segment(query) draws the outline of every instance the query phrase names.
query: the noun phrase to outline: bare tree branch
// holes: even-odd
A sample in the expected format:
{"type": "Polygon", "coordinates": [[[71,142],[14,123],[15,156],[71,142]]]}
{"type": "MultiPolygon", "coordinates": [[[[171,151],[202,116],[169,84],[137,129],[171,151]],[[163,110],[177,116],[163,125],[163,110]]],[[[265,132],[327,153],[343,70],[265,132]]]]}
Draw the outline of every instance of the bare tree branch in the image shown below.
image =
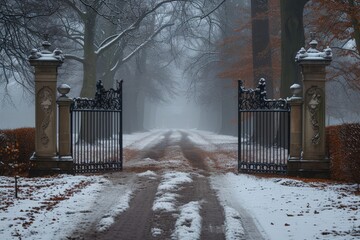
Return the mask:
{"type": "Polygon", "coordinates": [[[225,3],[227,1],[225,0],[224,0],[220,3],[213,9],[211,11],[200,17],[201,20],[207,17],[213,13],[214,12],[221,7],[221,5],[225,3]]]}
{"type": "Polygon", "coordinates": [[[175,25],[173,24],[166,24],[162,26],[150,36],[141,44],[136,48],[128,55],[122,60],[123,63],[127,61],[136,53],[144,47],[159,33],[165,28],[175,25]]]}

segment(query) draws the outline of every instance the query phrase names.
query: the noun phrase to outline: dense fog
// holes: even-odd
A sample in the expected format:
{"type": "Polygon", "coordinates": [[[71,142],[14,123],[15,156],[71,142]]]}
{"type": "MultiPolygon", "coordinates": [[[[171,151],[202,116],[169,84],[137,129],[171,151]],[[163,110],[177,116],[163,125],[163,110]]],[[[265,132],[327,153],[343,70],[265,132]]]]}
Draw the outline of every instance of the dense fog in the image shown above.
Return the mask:
{"type": "MultiPolygon", "coordinates": [[[[300,79],[280,79],[282,75],[280,63],[280,39],[281,35],[279,3],[265,0],[266,8],[258,8],[259,1],[209,0],[174,1],[170,4],[165,1],[115,1],[109,0],[93,6],[80,1],[55,1],[44,4],[40,1],[23,2],[9,1],[0,4],[1,11],[5,13],[0,19],[0,25],[7,29],[2,32],[0,72],[0,128],[34,127],[34,81],[33,68],[29,66],[27,58],[32,48],[42,49],[41,43],[47,39],[51,44],[50,51],[59,48],[63,51],[66,60],[59,69],[58,84],[65,83],[71,86],[70,97],[94,97],[96,80],[102,80],[106,89],[116,86],[116,80],[124,79],[123,94],[123,125],[125,133],[149,130],[155,128],[193,128],[233,135],[237,135],[237,79],[243,79],[247,87],[255,88],[259,77],[267,78],[269,97],[290,97],[289,89],[282,88],[300,79]],[[264,14],[265,24],[256,25],[256,14],[264,14]],[[23,32],[19,31],[27,19],[27,27],[23,32]],[[11,18],[18,12],[25,14],[17,18],[11,18]],[[256,54],[266,56],[261,61],[256,54]]],[[[356,43],[352,40],[344,44],[341,39],[331,42],[334,47],[333,69],[329,69],[331,78],[327,84],[327,125],[356,121],[359,117],[359,93],[354,84],[347,77],[357,79],[356,59],[343,54],[337,61],[337,51],[341,51],[343,46],[348,51],[356,48],[356,43]],[[333,73],[342,68],[344,64],[353,67],[354,73],[345,75],[333,73]]],[[[304,12],[306,21],[305,30],[305,46],[309,40],[309,34],[315,26],[317,16],[312,13],[313,6],[309,3],[304,12]]],[[[324,39],[323,44],[327,38],[326,33],[319,32],[317,36],[324,39]]]]}

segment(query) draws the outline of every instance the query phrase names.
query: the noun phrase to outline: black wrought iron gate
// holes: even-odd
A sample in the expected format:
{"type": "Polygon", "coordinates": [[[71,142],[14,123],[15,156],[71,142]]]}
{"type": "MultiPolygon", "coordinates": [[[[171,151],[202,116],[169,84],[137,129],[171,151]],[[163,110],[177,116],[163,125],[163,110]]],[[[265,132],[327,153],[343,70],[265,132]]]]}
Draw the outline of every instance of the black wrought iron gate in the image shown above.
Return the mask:
{"type": "Polygon", "coordinates": [[[117,82],[117,88],[113,89],[105,90],[101,81],[97,81],[95,99],[79,98],[75,98],[71,110],[71,133],[72,151],[74,162],[74,171],[78,173],[108,171],[121,170],[123,161],[122,146],[122,81],[117,82]]]}
{"type": "Polygon", "coordinates": [[[256,89],[245,89],[242,81],[239,81],[238,90],[238,136],[239,140],[238,145],[238,168],[239,172],[257,172],[280,173],[285,173],[287,168],[287,162],[289,145],[290,123],[290,107],[286,100],[282,99],[272,100],[266,98],[266,84],[264,79],[260,79],[259,83],[256,89]]]}

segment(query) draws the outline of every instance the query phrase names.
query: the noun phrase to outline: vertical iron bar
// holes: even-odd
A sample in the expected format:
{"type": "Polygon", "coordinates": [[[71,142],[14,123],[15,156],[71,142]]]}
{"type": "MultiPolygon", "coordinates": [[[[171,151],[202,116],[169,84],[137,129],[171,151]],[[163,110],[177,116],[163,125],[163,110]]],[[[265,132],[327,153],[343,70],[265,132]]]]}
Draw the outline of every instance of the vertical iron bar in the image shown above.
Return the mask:
{"type": "Polygon", "coordinates": [[[76,165],[77,172],[79,169],[79,150],[81,142],[80,141],[80,129],[81,129],[79,121],[80,121],[77,113],[78,113],[77,109],[75,112],[74,110],[74,114],[76,121],[76,126],[75,124],[76,130],[75,128],[77,135],[77,144],[74,145],[75,152],[76,156],[76,161],[75,159],[76,165]]]}
{"type": "Polygon", "coordinates": [[[73,159],[73,170],[75,174],[76,172],[74,168],[75,164],[76,164],[75,159],[75,157],[73,151],[73,145],[74,141],[73,136],[73,114],[72,107],[70,107],[70,149],[71,155],[73,159]]]}
{"type": "Polygon", "coordinates": [[[274,126],[277,126],[274,129],[273,134],[275,137],[273,147],[273,161],[276,167],[278,166],[278,162],[279,158],[278,154],[279,142],[279,131],[280,123],[279,112],[277,111],[274,112],[274,117],[273,122],[274,126]]]}
{"type": "Polygon", "coordinates": [[[282,134],[281,139],[282,143],[281,144],[281,148],[282,156],[281,160],[280,165],[283,165],[284,163],[285,152],[286,146],[285,147],[286,131],[285,133],[286,124],[285,111],[281,112],[281,120],[283,124],[283,126],[281,126],[281,133],[282,131],[281,136],[282,134]]]}
{"type": "Polygon", "coordinates": [[[281,127],[282,129],[282,160],[281,165],[283,165],[287,162],[285,160],[286,152],[286,137],[287,139],[286,134],[287,134],[286,131],[286,124],[287,126],[286,119],[286,112],[284,111],[282,112],[282,116],[283,126],[281,127]]]}
{"type": "Polygon", "coordinates": [[[76,165],[77,171],[79,171],[80,161],[80,154],[79,156],[81,146],[80,135],[81,124],[78,122],[81,121],[79,117],[78,116],[78,111],[77,109],[74,113],[76,117],[76,122],[77,120],[76,126],[77,130],[76,128],[77,138],[77,144],[75,145],[74,146],[77,157],[76,161],[76,165]]]}
{"type": "Polygon", "coordinates": [[[89,150],[88,150],[91,139],[91,134],[90,130],[91,126],[91,116],[92,118],[91,112],[86,111],[87,118],[86,121],[86,125],[85,129],[86,131],[86,135],[85,139],[90,140],[90,141],[85,141],[84,142],[84,147],[85,151],[84,152],[86,157],[83,159],[86,161],[86,165],[84,165],[88,168],[85,170],[90,171],[87,169],[91,169],[89,159],[89,150]]]}
{"type": "Polygon", "coordinates": [[[286,148],[287,150],[286,142],[287,134],[286,130],[287,124],[286,113],[284,110],[283,115],[284,126],[282,127],[283,129],[283,160],[282,164],[283,166],[286,162],[286,148]]]}
{"type": "MultiPolygon", "coordinates": [[[[86,112],[87,116],[87,122],[85,130],[86,130],[87,137],[84,139],[88,139],[92,140],[91,137],[91,131],[90,133],[89,128],[91,128],[91,112],[86,112]]],[[[85,161],[86,161],[88,165],[88,167],[90,162],[89,155],[89,144],[90,144],[89,142],[85,142],[86,144],[84,145],[85,149],[86,156],[85,161]]],[[[89,167],[87,168],[89,169],[89,167]]]]}
{"type": "Polygon", "coordinates": [[[97,141],[100,136],[99,135],[99,130],[98,125],[99,117],[97,113],[98,112],[97,110],[94,112],[92,112],[92,132],[91,132],[93,136],[92,137],[93,140],[90,146],[91,151],[90,149],[89,155],[91,160],[91,165],[92,167],[91,172],[97,171],[99,170],[99,166],[98,166],[96,161],[94,161],[93,154],[97,147],[97,141]]]}
{"type": "MultiPolygon", "coordinates": [[[[96,155],[93,157],[96,159],[96,163],[97,162],[101,161],[101,155],[102,149],[102,145],[101,145],[98,143],[97,142],[95,152],[92,154],[96,155]]],[[[101,124],[99,124],[101,120],[102,119],[98,117],[100,116],[95,117],[97,118],[96,127],[96,134],[98,134],[98,136],[101,132],[101,124]]],[[[95,111],[94,114],[96,114],[95,111]]]]}
{"type": "Polygon", "coordinates": [[[85,162],[85,145],[86,141],[85,141],[87,137],[87,132],[86,128],[88,124],[87,113],[87,111],[83,111],[82,114],[84,118],[83,122],[82,120],[82,125],[85,125],[80,127],[83,129],[83,133],[81,129],[81,133],[83,140],[82,138],[81,149],[81,168],[82,172],[83,172],[86,165],[85,162]]]}
{"type": "Polygon", "coordinates": [[[77,173],[77,159],[76,146],[78,145],[77,140],[75,133],[77,132],[77,123],[76,112],[73,108],[72,110],[71,113],[72,125],[71,129],[72,128],[71,132],[73,140],[72,143],[71,148],[73,156],[74,162],[75,173],[77,173]]]}
{"type": "Polygon", "coordinates": [[[256,160],[255,156],[254,147],[254,143],[253,139],[254,135],[255,120],[255,116],[254,112],[249,112],[248,115],[250,115],[250,118],[247,122],[247,129],[248,131],[251,130],[248,134],[249,139],[248,140],[248,146],[250,158],[249,156],[246,162],[247,164],[247,170],[249,170],[250,166],[249,164],[251,164],[256,160]]]}
{"type": "Polygon", "coordinates": [[[272,140],[271,138],[272,138],[271,130],[273,127],[270,121],[272,116],[272,112],[270,112],[266,114],[265,121],[267,123],[267,127],[266,146],[265,151],[266,149],[266,161],[271,163],[271,159],[269,159],[269,152],[272,140]]]}
{"type": "MultiPolygon", "coordinates": [[[[103,142],[104,140],[106,154],[103,162],[105,164],[109,161],[109,156],[110,152],[109,145],[109,139],[107,138],[103,138],[103,142]]],[[[107,117],[108,119],[108,112],[106,111],[101,114],[103,114],[103,118],[102,121],[103,119],[102,125],[103,123],[105,132],[109,131],[108,130],[108,127],[106,127],[108,121],[107,117]]],[[[110,125],[109,127],[111,127],[110,125]]],[[[103,165],[105,166],[107,165],[103,165]]]]}
{"type": "MultiPolygon", "coordinates": [[[[281,144],[282,140],[282,131],[281,126],[279,126],[277,132],[278,139],[277,144],[277,154],[278,152],[277,164],[281,164],[282,158],[282,153],[281,148],[282,142],[281,144]]],[[[277,112],[278,121],[278,125],[280,125],[282,120],[281,112],[279,112],[281,111],[277,112]]]]}
{"type": "MultiPolygon", "coordinates": [[[[96,113],[95,118],[95,122],[94,122],[96,130],[95,133],[95,137],[93,145],[93,149],[92,153],[97,153],[95,152],[102,148],[100,147],[104,144],[100,144],[103,142],[104,135],[106,134],[106,131],[101,131],[101,126],[103,126],[105,130],[106,126],[106,124],[104,124],[104,118],[106,118],[101,110],[97,110],[96,113]]],[[[95,167],[96,170],[94,171],[98,171],[103,170],[103,167],[105,163],[104,161],[102,166],[99,164],[98,159],[96,159],[93,155],[93,163],[95,167]]]]}
{"type": "MultiPolygon", "coordinates": [[[[287,112],[287,120],[288,124],[287,129],[288,133],[287,134],[288,139],[287,140],[287,157],[289,157],[290,153],[290,136],[291,124],[290,117],[291,111],[291,107],[290,107],[287,112]]],[[[287,161],[286,162],[287,164],[287,161]]]]}
{"type": "Polygon", "coordinates": [[[283,125],[279,126],[280,140],[280,149],[279,147],[281,157],[280,158],[279,165],[281,166],[283,164],[284,160],[284,148],[285,148],[284,144],[285,134],[284,130],[285,126],[284,117],[284,113],[282,110],[280,113],[279,111],[280,119],[280,123],[283,125]]]}
{"type": "Polygon", "coordinates": [[[242,161],[246,170],[247,172],[249,168],[250,159],[252,158],[251,151],[250,146],[251,148],[251,143],[249,137],[249,131],[251,131],[253,130],[249,128],[249,124],[252,116],[251,117],[251,113],[247,112],[242,112],[242,115],[244,119],[243,128],[244,128],[243,131],[242,135],[245,141],[243,146],[245,146],[242,148],[245,148],[244,153],[244,157],[243,161],[242,161]]]}
{"type": "Polygon", "coordinates": [[[241,120],[240,103],[240,81],[242,80],[238,80],[238,102],[237,106],[238,116],[238,173],[240,170],[240,162],[241,146],[241,120]]]}
{"type": "MultiPolygon", "coordinates": [[[[96,147],[95,152],[96,150],[100,152],[100,157],[97,159],[96,164],[96,165],[94,165],[95,168],[96,166],[96,171],[99,167],[99,165],[97,165],[98,164],[103,160],[103,144],[100,146],[99,147],[97,143],[96,145],[97,149],[96,147]]],[[[100,111],[96,110],[93,112],[97,121],[106,121],[102,115],[100,111]]],[[[103,132],[103,124],[98,124],[100,125],[98,127],[96,123],[97,130],[99,132],[103,132]]]]}
{"type": "MultiPolygon", "coordinates": [[[[260,162],[259,161],[259,156],[258,141],[257,137],[258,133],[257,134],[258,129],[256,128],[260,127],[258,125],[258,119],[259,115],[258,112],[254,112],[255,114],[255,121],[254,125],[256,129],[254,129],[255,136],[254,139],[255,140],[254,143],[256,155],[256,163],[260,162]]],[[[256,164],[256,166],[255,170],[257,169],[257,165],[259,164],[256,164]]]]}
{"type": "Polygon", "coordinates": [[[120,153],[121,165],[121,169],[123,169],[123,80],[121,80],[120,83],[120,138],[120,153]]]}
{"type": "MultiPolygon", "coordinates": [[[[106,164],[108,162],[110,149],[109,148],[109,140],[107,138],[103,138],[104,143],[105,147],[105,152],[106,152],[105,156],[103,160],[103,163],[106,164]]],[[[104,127],[105,132],[107,132],[108,128],[109,127],[106,127],[108,119],[107,120],[108,116],[108,112],[107,111],[103,111],[105,112],[102,112],[103,116],[103,121],[102,123],[104,127]]]]}
{"type": "Polygon", "coordinates": [[[267,162],[264,155],[265,155],[265,141],[266,127],[266,120],[265,122],[266,111],[264,110],[265,111],[261,111],[261,118],[262,126],[262,130],[260,134],[260,140],[262,144],[261,149],[261,160],[263,164],[264,166],[264,163],[266,167],[267,162]]]}

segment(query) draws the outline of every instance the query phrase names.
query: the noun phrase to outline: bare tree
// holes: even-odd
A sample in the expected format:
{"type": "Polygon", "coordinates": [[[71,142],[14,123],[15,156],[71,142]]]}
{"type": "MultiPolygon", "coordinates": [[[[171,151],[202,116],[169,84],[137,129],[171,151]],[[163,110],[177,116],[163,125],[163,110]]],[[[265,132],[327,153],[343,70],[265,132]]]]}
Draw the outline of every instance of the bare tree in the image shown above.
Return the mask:
{"type": "Polygon", "coordinates": [[[13,79],[31,93],[33,90],[33,83],[30,68],[26,56],[30,53],[29,48],[36,46],[43,40],[45,32],[44,32],[36,26],[41,20],[44,17],[54,14],[58,7],[50,1],[42,1],[38,0],[30,1],[11,0],[7,1],[1,1],[0,6],[0,84],[5,84],[5,91],[8,83],[13,79]]]}
{"type": "Polygon", "coordinates": [[[72,9],[77,19],[78,24],[73,27],[74,22],[66,22],[65,29],[68,39],[76,42],[83,50],[82,56],[78,54],[67,54],[66,58],[77,61],[83,65],[83,69],[84,75],[81,96],[92,96],[95,88],[96,78],[101,76],[112,75],[118,70],[120,66],[130,60],[139,51],[149,44],[161,31],[174,25],[172,21],[174,17],[169,17],[170,14],[174,15],[179,13],[189,1],[179,0],[147,1],[115,1],[97,0],[89,2],[83,1],[64,0],[62,2],[72,9]],[[156,15],[156,22],[152,32],[146,31],[141,31],[146,27],[147,21],[156,15]],[[99,29],[99,22],[107,21],[115,25],[107,31],[103,29],[99,29]],[[103,68],[99,74],[97,66],[99,59],[103,59],[106,54],[108,67],[102,61],[103,68]]]}
{"type": "Polygon", "coordinates": [[[193,56],[188,66],[187,71],[191,80],[189,84],[189,92],[201,102],[211,106],[218,106],[216,112],[212,108],[212,115],[221,115],[221,122],[218,127],[219,131],[225,134],[236,135],[236,88],[234,80],[238,77],[228,73],[229,69],[238,59],[243,57],[243,54],[236,55],[228,53],[234,53],[239,46],[238,42],[247,47],[246,37],[238,38],[239,33],[234,31],[238,26],[239,22],[243,22],[249,18],[249,14],[238,14],[242,8],[248,8],[250,1],[244,1],[240,3],[237,1],[227,1],[219,7],[216,2],[213,2],[212,8],[217,9],[203,21],[203,31],[197,34],[191,35],[193,39],[188,47],[196,52],[193,56]]]}

